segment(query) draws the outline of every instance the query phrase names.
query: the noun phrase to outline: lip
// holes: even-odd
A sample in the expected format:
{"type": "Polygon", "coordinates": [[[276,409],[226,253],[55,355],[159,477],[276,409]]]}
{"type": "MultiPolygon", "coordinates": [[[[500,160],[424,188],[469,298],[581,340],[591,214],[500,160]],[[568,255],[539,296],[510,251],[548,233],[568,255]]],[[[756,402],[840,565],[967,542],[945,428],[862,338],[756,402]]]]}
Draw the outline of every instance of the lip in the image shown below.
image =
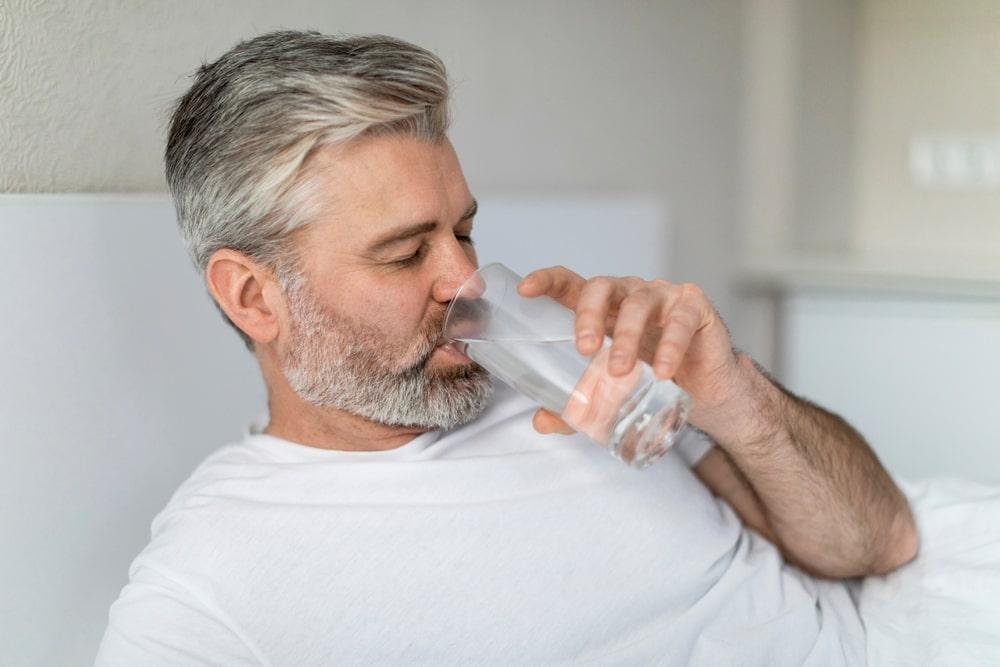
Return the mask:
{"type": "Polygon", "coordinates": [[[468,345],[459,341],[446,341],[439,344],[435,347],[435,352],[439,351],[444,355],[456,361],[467,363],[473,361],[463,352],[468,345]]]}

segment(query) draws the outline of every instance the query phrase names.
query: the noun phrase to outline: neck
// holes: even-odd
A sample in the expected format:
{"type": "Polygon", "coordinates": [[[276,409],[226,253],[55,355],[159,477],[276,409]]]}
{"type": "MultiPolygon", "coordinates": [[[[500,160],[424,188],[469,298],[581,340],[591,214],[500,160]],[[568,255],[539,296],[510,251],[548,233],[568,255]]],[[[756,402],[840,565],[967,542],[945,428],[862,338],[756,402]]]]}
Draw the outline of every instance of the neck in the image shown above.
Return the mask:
{"type": "Polygon", "coordinates": [[[300,444],[325,449],[352,451],[380,451],[398,448],[430,429],[413,427],[392,427],[374,423],[365,419],[333,408],[325,409],[310,408],[311,414],[304,412],[291,412],[279,408],[276,401],[269,400],[271,418],[264,432],[272,436],[300,444]]]}

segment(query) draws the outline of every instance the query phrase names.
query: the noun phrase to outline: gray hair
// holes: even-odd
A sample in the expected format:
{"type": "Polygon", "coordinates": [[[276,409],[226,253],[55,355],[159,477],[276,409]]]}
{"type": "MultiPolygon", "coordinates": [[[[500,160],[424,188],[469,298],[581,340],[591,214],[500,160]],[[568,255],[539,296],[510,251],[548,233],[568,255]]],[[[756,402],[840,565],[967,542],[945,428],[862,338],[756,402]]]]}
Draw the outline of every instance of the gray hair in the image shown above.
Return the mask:
{"type": "MultiPolygon", "coordinates": [[[[320,147],[347,142],[357,137],[408,134],[433,143],[443,139],[449,124],[448,103],[449,89],[444,65],[436,55],[410,43],[384,35],[332,36],[310,31],[274,31],[240,43],[214,62],[200,66],[192,86],[177,104],[171,118],[165,155],[167,182],[175,204],[181,235],[194,265],[204,275],[211,254],[221,248],[232,248],[274,271],[285,290],[298,262],[288,236],[311,220],[316,203],[305,167],[310,156],[320,147]]],[[[214,304],[252,352],[253,341],[214,304]]]]}

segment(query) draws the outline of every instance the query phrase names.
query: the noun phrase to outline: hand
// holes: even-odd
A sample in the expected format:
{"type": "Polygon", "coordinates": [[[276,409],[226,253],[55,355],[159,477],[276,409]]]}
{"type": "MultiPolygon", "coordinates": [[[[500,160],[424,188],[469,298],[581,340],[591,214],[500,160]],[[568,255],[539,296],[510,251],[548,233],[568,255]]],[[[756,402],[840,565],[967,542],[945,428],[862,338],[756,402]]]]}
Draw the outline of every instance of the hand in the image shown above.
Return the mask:
{"type": "MultiPolygon", "coordinates": [[[[591,356],[601,348],[605,334],[612,337],[610,373],[621,377],[630,372],[638,359],[650,364],[657,378],[671,378],[691,395],[694,408],[717,405],[728,399],[732,383],[739,370],[728,331],[712,305],[699,288],[692,284],[676,284],[661,280],[646,281],[637,277],[597,277],[587,280],[565,267],[557,266],[531,272],[518,284],[518,293],[525,297],[549,296],[576,313],[575,337],[578,353],[591,356]]],[[[540,433],[572,433],[573,429],[552,412],[541,408],[534,416],[533,425],[540,433]]]]}

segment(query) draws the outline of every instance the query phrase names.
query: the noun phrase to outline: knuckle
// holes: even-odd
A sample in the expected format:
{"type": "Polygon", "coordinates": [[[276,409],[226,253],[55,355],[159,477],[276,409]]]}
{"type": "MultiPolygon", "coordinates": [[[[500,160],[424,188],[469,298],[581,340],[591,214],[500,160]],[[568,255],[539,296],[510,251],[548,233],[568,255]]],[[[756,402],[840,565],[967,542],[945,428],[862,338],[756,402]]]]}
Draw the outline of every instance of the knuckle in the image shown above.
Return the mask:
{"type": "Polygon", "coordinates": [[[657,355],[662,354],[668,354],[682,350],[682,341],[672,337],[670,338],[665,338],[660,341],[657,347],[657,355]]]}
{"type": "Polygon", "coordinates": [[[601,316],[602,312],[598,305],[591,303],[584,303],[578,305],[576,312],[577,318],[584,317],[596,317],[601,316]]]}
{"type": "Polygon", "coordinates": [[[668,281],[661,278],[657,278],[650,282],[651,287],[652,286],[659,289],[668,289],[673,285],[668,281]]]}
{"type": "Polygon", "coordinates": [[[646,294],[638,292],[636,292],[629,295],[623,299],[620,306],[620,310],[631,310],[643,308],[648,304],[648,298],[646,294]]]}
{"type": "Polygon", "coordinates": [[[633,339],[641,337],[642,331],[637,327],[629,325],[622,327],[615,332],[615,337],[619,339],[633,339]]]}
{"type": "Polygon", "coordinates": [[[697,285],[693,283],[685,283],[681,285],[683,295],[691,298],[702,299],[704,298],[704,294],[701,288],[697,285]]]}
{"type": "Polygon", "coordinates": [[[641,296],[646,299],[652,298],[656,298],[657,291],[652,286],[647,283],[643,283],[630,293],[632,294],[641,296]]]}
{"type": "Polygon", "coordinates": [[[565,281],[556,281],[552,295],[557,298],[561,298],[566,296],[571,290],[571,284],[565,281]]]}
{"type": "Polygon", "coordinates": [[[654,359],[654,364],[660,364],[669,363],[679,358],[679,349],[675,346],[670,346],[668,348],[658,351],[654,359]]]}
{"type": "Polygon", "coordinates": [[[657,359],[663,359],[671,357],[679,349],[679,345],[674,341],[669,340],[660,342],[655,355],[657,359]]]}
{"type": "Polygon", "coordinates": [[[694,326],[695,316],[690,311],[681,309],[683,310],[676,310],[671,313],[669,317],[669,323],[684,326],[694,326]]]}

